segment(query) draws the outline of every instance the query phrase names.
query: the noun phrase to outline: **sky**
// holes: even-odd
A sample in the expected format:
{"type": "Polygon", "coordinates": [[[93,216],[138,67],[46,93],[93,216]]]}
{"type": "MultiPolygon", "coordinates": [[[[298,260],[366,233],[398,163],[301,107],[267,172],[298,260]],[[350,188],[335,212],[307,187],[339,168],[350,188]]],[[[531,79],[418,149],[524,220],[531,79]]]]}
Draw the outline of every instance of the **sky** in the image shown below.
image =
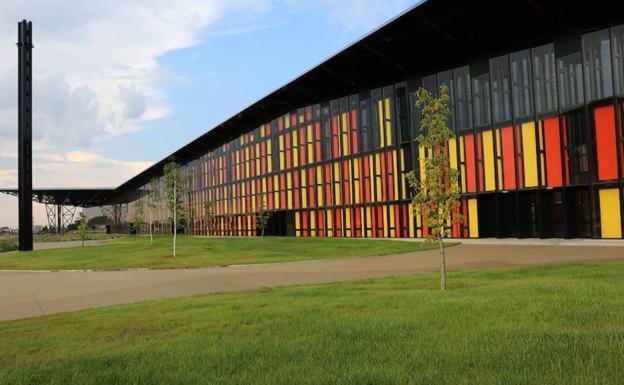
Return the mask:
{"type": "MultiPolygon", "coordinates": [[[[56,0],[3,0],[0,4],[0,187],[17,187],[17,21],[27,18],[33,22],[34,61],[33,68],[33,183],[35,188],[66,187],[116,187],[260,98],[309,69],[398,14],[416,4],[418,0],[56,0]]],[[[17,198],[0,195],[0,226],[17,227],[17,198]]],[[[46,225],[44,206],[34,203],[34,224],[46,225]]]]}

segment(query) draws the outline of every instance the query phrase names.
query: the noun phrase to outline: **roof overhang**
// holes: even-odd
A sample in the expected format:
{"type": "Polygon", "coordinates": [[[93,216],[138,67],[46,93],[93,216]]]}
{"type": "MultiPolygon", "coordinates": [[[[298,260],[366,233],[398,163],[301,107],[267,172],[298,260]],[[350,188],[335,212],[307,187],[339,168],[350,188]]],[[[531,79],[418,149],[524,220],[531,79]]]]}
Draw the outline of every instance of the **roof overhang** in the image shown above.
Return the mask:
{"type": "MultiPolygon", "coordinates": [[[[33,189],[33,200],[39,203],[68,206],[73,206],[85,208],[91,207],[104,206],[119,203],[123,203],[121,198],[115,188],[52,188],[50,189],[33,189]]],[[[19,189],[5,189],[0,189],[0,193],[4,193],[10,195],[19,196],[19,189]]]]}

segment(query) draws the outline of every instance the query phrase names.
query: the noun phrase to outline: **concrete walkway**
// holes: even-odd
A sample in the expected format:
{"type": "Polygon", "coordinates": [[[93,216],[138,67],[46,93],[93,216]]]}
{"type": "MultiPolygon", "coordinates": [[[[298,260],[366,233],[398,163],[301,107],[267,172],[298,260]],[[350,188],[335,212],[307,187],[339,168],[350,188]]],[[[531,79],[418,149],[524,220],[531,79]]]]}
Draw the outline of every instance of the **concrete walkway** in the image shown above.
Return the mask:
{"type": "MultiPolygon", "coordinates": [[[[414,274],[439,271],[437,250],[384,256],[315,261],[309,261],[182,270],[171,270],[96,272],[0,272],[0,320],[9,320],[111,305],[137,302],[159,298],[189,296],[217,292],[250,290],[264,287],[331,282],[414,274]]],[[[614,246],[595,246],[485,245],[463,244],[448,249],[448,266],[450,271],[485,268],[500,268],[524,265],[535,265],[592,260],[624,259],[624,247],[614,246]]]]}

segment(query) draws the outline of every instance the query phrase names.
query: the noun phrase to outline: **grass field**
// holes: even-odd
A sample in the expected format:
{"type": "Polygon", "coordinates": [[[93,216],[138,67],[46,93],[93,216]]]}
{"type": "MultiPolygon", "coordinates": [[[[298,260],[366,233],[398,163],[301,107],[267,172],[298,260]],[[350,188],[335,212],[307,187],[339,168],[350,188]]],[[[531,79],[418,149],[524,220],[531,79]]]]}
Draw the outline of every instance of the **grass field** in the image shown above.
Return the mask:
{"type": "MultiPolygon", "coordinates": [[[[32,241],[36,243],[41,242],[54,242],[77,241],[81,240],[79,234],[75,233],[67,233],[62,235],[50,234],[35,234],[32,241]]],[[[10,237],[0,237],[0,252],[13,251],[18,249],[18,241],[16,236],[12,236],[10,237]]],[[[90,233],[86,236],[86,240],[106,240],[124,237],[124,235],[112,234],[90,233]]]]}
{"type": "Polygon", "coordinates": [[[390,254],[421,250],[436,247],[420,242],[412,242],[348,239],[310,238],[283,238],[277,237],[255,238],[213,238],[179,237],[177,245],[177,254],[175,258],[171,256],[171,237],[156,237],[152,243],[147,237],[125,237],[94,246],[44,250],[22,253],[12,253],[0,255],[0,269],[96,269],[109,270],[129,268],[182,268],[239,264],[265,263],[298,260],[323,259],[390,254]]]}
{"type": "Polygon", "coordinates": [[[431,275],[212,295],[187,299],[172,299],[64,314],[27,320],[0,323],[0,384],[345,384],[479,384],[556,385],[619,384],[624,377],[624,262],[607,262],[455,273],[449,275],[450,291],[438,292],[438,275],[431,275]]]}

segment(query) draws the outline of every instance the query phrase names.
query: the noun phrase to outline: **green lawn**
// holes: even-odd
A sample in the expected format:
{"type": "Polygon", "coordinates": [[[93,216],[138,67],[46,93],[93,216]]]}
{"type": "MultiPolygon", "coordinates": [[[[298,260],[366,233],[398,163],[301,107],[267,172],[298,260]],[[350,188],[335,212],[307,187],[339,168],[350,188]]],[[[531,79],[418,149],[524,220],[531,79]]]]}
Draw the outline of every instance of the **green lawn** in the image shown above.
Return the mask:
{"type": "Polygon", "coordinates": [[[179,237],[177,244],[177,254],[175,258],[171,256],[171,237],[156,237],[152,243],[148,237],[125,237],[94,246],[44,250],[22,253],[11,253],[0,255],[0,269],[101,269],[150,268],[180,268],[278,262],[300,260],[340,258],[358,256],[367,256],[423,250],[436,246],[419,242],[413,242],[349,239],[267,237],[263,238],[213,238],[179,237]]]}
{"type": "Polygon", "coordinates": [[[624,377],[624,262],[606,262],[456,273],[449,275],[450,292],[438,292],[438,275],[431,275],[212,295],[185,299],[172,299],[0,323],[0,384],[229,384],[489,384],[545,385],[619,384],[624,377]]]}

